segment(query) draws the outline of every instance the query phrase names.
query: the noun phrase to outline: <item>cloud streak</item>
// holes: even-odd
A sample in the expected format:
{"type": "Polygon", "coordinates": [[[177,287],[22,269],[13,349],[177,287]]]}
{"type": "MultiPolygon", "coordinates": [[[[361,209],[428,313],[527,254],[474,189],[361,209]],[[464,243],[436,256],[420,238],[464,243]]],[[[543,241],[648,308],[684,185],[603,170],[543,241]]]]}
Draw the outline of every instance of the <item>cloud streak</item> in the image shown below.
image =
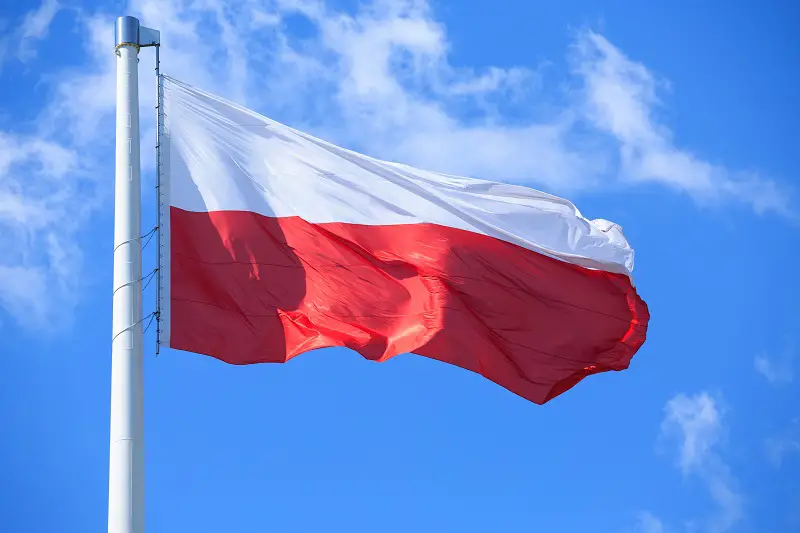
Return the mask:
{"type": "Polygon", "coordinates": [[[655,112],[659,105],[658,86],[655,76],[642,64],[631,60],[604,37],[591,31],[581,32],[574,46],[574,70],[583,79],[585,98],[581,105],[586,116],[597,129],[611,135],[618,145],[621,177],[630,182],[654,182],[685,192],[700,202],[733,201],[749,204],[755,211],[761,213],[770,211],[789,216],[789,205],[778,184],[749,172],[736,172],[702,159],[689,151],[677,147],[672,140],[673,134],[667,127],[656,120],[655,112]]]}
{"type": "Polygon", "coordinates": [[[780,436],[767,439],[765,447],[768,459],[775,468],[780,467],[788,456],[800,454],[800,419],[794,419],[786,431],[780,436]]]}
{"type": "Polygon", "coordinates": [[[773,357],[769,357],[765,354],[761,354],[755,357],[754,364],[756,371],[766,379],[769,383],[777,385],[782,384],[787,384],[793,382],[793,347],[790,347],[778,355],[773,357]]]}
{"type": "Polygon", "coordinates": [[[662,437],[676,443],[678,447],[678,465],[685,476],[697,477],[703,482],[717,508],[717,512],[706,522],[706,530],[711,533],[724,533],[740,522],[744,514],[744,499],[737,489],[736,484],[727,466],[716,450],[724,431],[721,411],[716,400],[706,392],[689,396],[681,393],[668,401],[665,407],[665,414],[661,429],[662,437]]]}
{"type": "Polygon", "coordinates": [[[23,62],[28,62],[36,57],[36,47],[39,42],[47,37],[52,21],[63,7],[57,0],[43,0],[39,7],[26,13],[20,21],[13,23],[6,22],[11,28],[4,37],[0,38],[0,70],[6,60],[13,57],[23,62]]]}
{"type": "Polygon", "coordinates": [[[665,529],[663,523],[659,518],[648,512],[642,512],[639,516],[636,525],[634,529],[634,533],[664,533],[665,529]]]}
{"type": "Polygon", "coordinates": [[[58,143],[36,136],[17,134],[0,131],[0,249],[5,250],[0,260],[0,304],[24,324],[42,324],[52,319],[55,310],[68,308],[72,302],[82,259],[74,238],[92,203],[88,196],[79,201],[88,173],[77,152],[58,143]]]}
{"type": "Polygon", "coordinates": [[[62,7],[58,0],[44,0],[38,9],[30,12],[26,15],[21,25],[18,40],[18,56],[23,60],[28,60],[36,56],[35,46],[37,42],[43,40],[47,35],[53,20],[62,7]]]}

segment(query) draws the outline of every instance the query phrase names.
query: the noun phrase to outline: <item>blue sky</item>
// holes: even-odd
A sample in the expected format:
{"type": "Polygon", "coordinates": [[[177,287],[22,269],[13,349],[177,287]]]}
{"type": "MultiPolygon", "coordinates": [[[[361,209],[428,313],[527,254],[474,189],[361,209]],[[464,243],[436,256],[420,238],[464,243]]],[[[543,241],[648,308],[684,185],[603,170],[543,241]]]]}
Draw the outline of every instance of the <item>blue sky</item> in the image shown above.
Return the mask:
{"type": "MultiPolygon", "coordinates": [[[[635,283],[653,313],[648,340],[625,372],[594,376],[545,406],[536,406],[469,372],[411,355],[374,365],[341,348],[309,353],[283,365],[232,367],[206,357],[165,350],[156,358],[151,329],[146,350],[147,525],[149,531],[363,531],[368,532],[513,531],[648,533],[800,532],[800,359],[799,336],[797,123],[800,52],[795,36],[800,8],[789,2],[722,1],[588,2],[409,0],[250,0],[66,2],[22,0],[0,9],[0,376],[0,523],[5,531],[103,531],[106,520],[110,356],[114,77],[113,18],[131,13],[162,32],[164,72],[242,103],[268,116],[372,155],[448,172],[521,183],[569,197],[589,217],[616,221],[636,249],[635,283]]],[[[143,147],[154,143],[152,55],[141,52],[143,147]]],[[[153,151],[143,150],[145,231],[153,225],[153,151]]]]}

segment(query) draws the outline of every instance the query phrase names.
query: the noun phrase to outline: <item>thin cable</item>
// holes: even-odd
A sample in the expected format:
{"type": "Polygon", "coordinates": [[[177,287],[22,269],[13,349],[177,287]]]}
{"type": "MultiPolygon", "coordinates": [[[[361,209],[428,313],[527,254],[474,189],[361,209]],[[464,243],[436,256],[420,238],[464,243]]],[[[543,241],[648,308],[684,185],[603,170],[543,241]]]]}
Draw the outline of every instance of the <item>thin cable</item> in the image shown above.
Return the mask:
{"type": "Polygon", "coordinates": [[[157,312],[154,312],[150,314],[150,319],[147,324],[143,331],[143,335],[147,332],[149,328],[153,321],[153,319],[157,317],[157,312]]]}
{"type": "Polygon", "coordinates": [[[147,238],[146,242],[142,245],[142,250],[144,250],[152,239],[154,234],[158,231],[159,227],[160,226],[155,226],[149,233],[141,238],[147,238]]]}
{"type": "Polygon", "coordinates": [[[152,273],[148,275],[150,276],[149,278],[146,282],[142,289],[142,291],[144,291],[150,283],[150,282],[156,277],[152,275],[155,274],[160,269],[156,268],[152,273]]]}
{"type": "Polygon", "coordinates": [[[133,324],[125,328],[116,334],[112,337],[112,345],[118,336],[125,332],[130,330],[136,326],[140,324],[145,320],[155,315],[155,312],[153,312],[139,320],[133,324]]]}
{"type": "Polygon", "coordinates": [[[126,240],[116,246],[113,251],[115,252],[122,246],[129,243],[136,241],[140,241],[145,238],[151,237],[154,232],[158,229],[158,225],[152,229],[145,235],[126,240]]]}
{"type": "Polygon", "coordinates": [[[152,277],[158,270],[158,267],[145,276],[139,279],[128,282],[114,289],[112,296],[115,295],[118,290],[130,285],[147,280],[147,284],[152,277]]]}

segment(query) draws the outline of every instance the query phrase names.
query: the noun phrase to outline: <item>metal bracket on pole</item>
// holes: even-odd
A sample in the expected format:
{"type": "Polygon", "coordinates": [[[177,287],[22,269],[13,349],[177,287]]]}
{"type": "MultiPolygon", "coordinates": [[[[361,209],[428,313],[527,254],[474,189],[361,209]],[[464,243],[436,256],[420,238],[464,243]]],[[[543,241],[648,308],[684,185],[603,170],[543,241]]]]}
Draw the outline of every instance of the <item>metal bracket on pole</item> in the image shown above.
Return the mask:
{"type": "Polygon", "coordinates": [[[157,30],[141,26],[140,25],[139,32],[138,43],[140,47],[154,47],[160,46],[160,32],[157,30]]]}

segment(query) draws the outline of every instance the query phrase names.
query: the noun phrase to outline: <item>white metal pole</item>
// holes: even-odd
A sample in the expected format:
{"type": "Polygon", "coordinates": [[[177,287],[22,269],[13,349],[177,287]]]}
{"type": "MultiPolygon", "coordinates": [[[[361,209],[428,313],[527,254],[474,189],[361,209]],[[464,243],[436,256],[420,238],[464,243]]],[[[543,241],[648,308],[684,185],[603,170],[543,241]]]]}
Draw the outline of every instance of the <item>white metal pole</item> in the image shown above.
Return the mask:
{"type": "Polygon", "coordinates": [[[110,437],[108,533],[144,533],[144,467],[142,327],[142,281],[140,155],[138,80],[139,22],[134,17],[120,17],[116,22],[116,143],[113,319],[110,437]]]}

